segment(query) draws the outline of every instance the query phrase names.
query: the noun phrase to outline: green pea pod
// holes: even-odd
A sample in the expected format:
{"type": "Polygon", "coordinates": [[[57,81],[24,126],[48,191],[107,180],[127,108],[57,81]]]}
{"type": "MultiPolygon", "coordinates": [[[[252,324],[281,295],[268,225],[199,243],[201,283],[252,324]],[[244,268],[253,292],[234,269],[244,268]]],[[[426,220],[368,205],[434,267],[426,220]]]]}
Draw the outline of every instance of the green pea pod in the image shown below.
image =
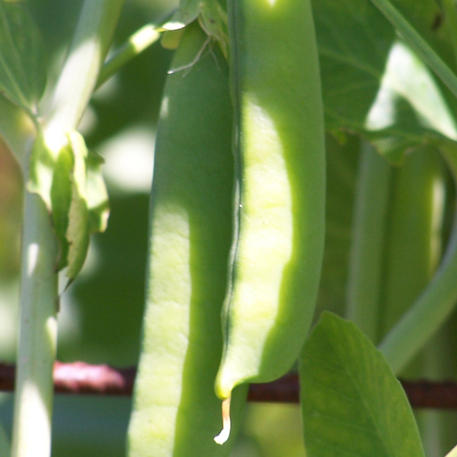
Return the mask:
{"type": "MultiPolygon", "coordinates": [[[[322,262],[324,234],[325,158],[323,119],[318,60],[310,2],[306,0],[228,0],[231,50],[231,80],[235,109],[235,130],[236,181],[235,230],[230,271],[230,287],[226,298],[224,354],[216,381],[216,393],[222,400],[226,414],[232,389],[245,381],[266,382],[283,375],[296,360],[312,318],[322,262]]],[[[217,441],[222,443],[228,435],[228,421],[217,441]]]]}
{"type": "Polygon", "coordinates": [[[229,93],[227,64],[216,45],[208,47],[205,35],[196,24],[187,27],[177,50],[167,79],[158,127],[151,204],[149,259],[142,350],[135,387],[134,404],[128,432],[128,457],[189,457],[200,456],[217,457],[227,455],[229,450],[216,445],[212,438],[218,429],[220,421],[219,401],[214,394],[213,385],[222,351],[222,332],[220,318],[227,280],[227,263],[232,237],[232,205],[233,157],[231,149],[231,128],[232,112],[229,93]]]}

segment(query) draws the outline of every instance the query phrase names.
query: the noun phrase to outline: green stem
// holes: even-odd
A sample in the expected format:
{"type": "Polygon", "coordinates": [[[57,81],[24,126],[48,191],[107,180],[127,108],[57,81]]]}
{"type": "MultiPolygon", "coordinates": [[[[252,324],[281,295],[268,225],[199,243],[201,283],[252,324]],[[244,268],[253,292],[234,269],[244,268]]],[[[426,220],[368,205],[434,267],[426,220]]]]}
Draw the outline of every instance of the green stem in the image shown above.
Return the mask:
{"type": "MultiPolygon", "coordinates": [[[[56,270],[57,244],[49,213],[41,199],[36,195],[25,192],[22,258],[19,342],[18,350],[13,432],[12,457],[49,457],[51,445],[51,419],[53,391],[52,370],[55,357],[57,334],[56,320],[57,310],[57,274],[56,270]]],[[[88,103],[113,34],[124,0],[85,0],[81,12],[67,59],[57,83],[49,98],[42,105],[43,130],[48,146],[56,153],[66,142],[66,132],[77,127],[82,114],[88,103]]],[[[24,179],[27,183],[27,174],[24,179]]]]}
{"type": "MultiPolygon", "coordinates": [[[[454,222],[449,242],[443,259],[435,275],[422,294],[417,298],[412,306],[389,332],[379,346],[395,373],[399,372],[417,353],[446,320],[454,309],[457,301],[457,207],[454,211],[454,222]]],[[[454,178],[454,184],[457,188],[457,148],[451,144],[442,144],[442,153],[454,178]]]]}
{"type": "Polygon", "coordinates": [[[381,290],[382,261],[384,248],[385,225],[389,196],[389,185],[391,173],[390,167],[385,160],[365,142],[362,147],[362,152],[357,186],[351,250],[350,256],[347,301],[347,317],[354,322],[376,343],[378,337],[379,301],[381,290]]]}
{"type": "Polygon", "coordinates": [[[455,0],[443,0],[442,4],[444,9],[445,21],[445,25],[448,39],[452,46],[454,54],[455,61],[457,64],[457,4],[455,0]]]}
{"type": "Polygon", "coordinates": [[[405,365],[423,346],[448,317],[453,310],[457,301],[457,218],[454,223],[453,232],[447,248],[445,256],[437,272],[425,290],[398,322],[388,333],[379,346],[392,368],[394,373],[398,373],[405,365]]]}
{"type": "Polygon", "coordinates": [[[52,396],[52,370],[56,347],[57,276],[55,270],[57,247],[55,236],[48,213],[39,196],[25,192],[22,255],[19,344],[17,362],[12,449],[12,457],[46,457],[50,456],[52,396]]]}
{"type": "Polygon", "coordinates": [[[51,150],[58,151],[66,142],[66,133],[77,126],[95,88],[99,73],[110,44],[124,0],[85,0],[75,32],[68,57],[53,91],[42,105],[44,132],[46,141],[51,150]]]}
{"type": "Polygon", "coordinates": [[[160,37],[160,28],[153,24],[147,24],[141,28],[128,38],[126,42],[118,48],[103,66],[99,75],[96,86],[98,88],[119,70],[123,66],[146,49],[157,41],[160,37]]]}
{"type": "Polygon", "coordinates": [[[405,41],[417,55],[418,57],[422,59],[457,98],[457,77],[455,74],[432,48],[428,44],[395,7],[387,0],[370,0],[381,12],[400,34],[405,41]]]}
{"type": "MultiPolygon", "coordinates": [[[[437,192],[441,178],[441,159],[436,150],[422,146],[415,149],[413,153],[406,156],[403,166],[395,170],[391,188],[391,203],[389,209],[389,224],[386,237],[382,297],[382,314],[379,321],[380,336],[384,336],[411,306],[430,281],[437,266],[440,250],[433,235],[442,222],[438,214],[442,214],[442,202],[437,196],[443,194],[437,192]]],[[[402,376],[407,375],[402,371],[402,376]]]]}

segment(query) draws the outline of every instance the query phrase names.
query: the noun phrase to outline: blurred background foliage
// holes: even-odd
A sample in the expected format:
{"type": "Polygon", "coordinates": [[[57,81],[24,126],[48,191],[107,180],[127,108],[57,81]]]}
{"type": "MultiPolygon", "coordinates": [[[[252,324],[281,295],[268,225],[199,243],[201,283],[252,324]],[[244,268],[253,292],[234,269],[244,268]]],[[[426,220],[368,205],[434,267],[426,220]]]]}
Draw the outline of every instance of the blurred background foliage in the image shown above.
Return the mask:
{"type": "MultiPolygon", "coordinates": [[[[120,368],[137,364],[141,329],[149,191],[152,173],[155,128],[163,86],[171,53],[156,44],[130,63],[96,92],[81,123],[81,129],[90,147],[105,158],[105,175],[109,191],[111,212],[107,232],[94,237],[83,271],[68,291],[62,292],[59,319],[58,359],[66,362],[81,360],[91,363],[107,363],[120,368]]],[[[130,410],[130,398],[56,395],[54,405],[52,457],[81,457],[90,455],[120,457],[125,455],[125,436],[130,410]]],[[[0,141],[0,361],[14,363],[16,342],[20,239],[22,202],[22,182],[19,168],[5,147],[0,141]]],[[[232,452],[233,457],[304,457],[298,405],[276,405],[258,404],[247,407],[243,432],[232,452]]],[[[47,52],[49,73],[48,88],[57,77],[83,0],[28,0],[32,13],[42,32],[47,52]]],[[[115,38],[115,45],[121,43],[132,33],[147,22],[157,22],[177,4],[177,0],[126,0],[115,38]]],[[[12,394],[0,393],[0,422],[11,433],[12,394]]]]}

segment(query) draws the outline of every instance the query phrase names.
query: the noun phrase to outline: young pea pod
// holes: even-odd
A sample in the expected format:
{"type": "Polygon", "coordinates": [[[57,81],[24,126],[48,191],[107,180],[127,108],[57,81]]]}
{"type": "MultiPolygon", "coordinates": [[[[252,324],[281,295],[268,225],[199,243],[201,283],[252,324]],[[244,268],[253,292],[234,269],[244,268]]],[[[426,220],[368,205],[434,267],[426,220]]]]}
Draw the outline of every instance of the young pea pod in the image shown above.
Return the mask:
{"type": "MultiPolygon", "coordinates": [[[[231,80],[235,111],[236,200],[235,209],[235,229],[230,270],[230,285],[225,304],[225,341],[223,357],[216,380],[216,394],[225,400],[225,413],[233,387],[246,381],[265,382],[283,375],[297,358],[313,315],[323,253],[324,229],[325,159],[323,117],[318,62],[310,0],[228,0],[231,50],[231,80]]],[[[222,443],[227,436],[227,427],[216,440],[222,443]]]]}
{"type": "Polygon", "coordinates": [[[134,404],[128,432],[128,457],[135,457],[218,457],[227,455],[229,450],[217,446],[212,439],[219,426],[220,406],[212,388],[222,350],[222,334],[220,316],[227,280],[227,263],[232,237],[232,204],[233,158],[231,148],[231,125],[232,113],[229,93],[227,64],[216,45],[208,48],[206,36],[196,24],[186,28],[172,63],[165,89],[158,128],[150,216],[149,260],[142,350],[135,387],[134,404]]]}

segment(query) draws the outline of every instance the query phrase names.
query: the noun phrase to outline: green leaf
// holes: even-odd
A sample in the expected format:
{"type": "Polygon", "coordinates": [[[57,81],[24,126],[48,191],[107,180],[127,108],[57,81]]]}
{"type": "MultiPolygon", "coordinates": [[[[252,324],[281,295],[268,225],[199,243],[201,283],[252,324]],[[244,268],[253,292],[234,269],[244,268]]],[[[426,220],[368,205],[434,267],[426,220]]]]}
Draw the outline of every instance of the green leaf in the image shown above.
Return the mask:
{"type": "Polygon", "coordinates": [[[11,101],[31,113],[36,113],[36,103],[42,95],[46,81],[46,69],[44,55],[44,48],[39,31],[28,11],[24,2],[0,0],[0,92],[11,101]]]}
{"type": "Polygon", "coordinates": [[[69,144],[72,150],[74,163],[72,173],[72,190],[71,201],[68,214],[68,226],[65,233],[66,239],[69,245],[67,263],[68,261],[67,275],[70,279],[74,279],[82,267],[87,254],[89,242],[89,226],[88,205],[86,191],[86,161],[88,153],[83,137],[75,131],[68,133],[69,144]]]}
{"type": "Polygon", "coordinates": [[[88,214],[89,233],[103,232],[106,230],[108,221],[109,209],[108,195],[101,169],[101,167],[104,162],[103,158],[94,152],[89,151],[89,152],[86,158],[86,196],[89,213],[88,214]]]}
{"type": "Polygon", "coordinates": [[[352,323],[326,312],[322,316],[305,345],[300,364],[301,399],[304,427],[304,435],[307,457],[424,457],[424,453],[413,414],[404,391],[381,354],[364,334],[352,323]]]}
{"type": "Polygon", "coordinates": [[[51,205],[47,208],[52,212],[53,225],[59,240],[59,256],[57,264],[58,271],[67,265],[68,250],[69,246],[68,241],[66,237],[66,233],[69,222],[69,210],[72,200],[72,180],[68,178],[72,175],[74,164],[73,154],[70,146],[65,146],[60,151],[54,164],[52,172],[52,180],[50,198],[51,205]]]}
{"type": "Polygon", "coordinates": [[[200,13],[200,6],[201,0],[181,0],[178,8],[171,18],[163,27],[164,29],[169,30],[175,30],[183,28],[187,25],[196,20],[200,13]]]}
{"type": "Polygon", "coordinates": [[[327,125],[330,131],[343,129],[363,134],[374,142],[377,149],[387,155],[391,162],[398,163],[402,161],[404,150],[409,146],[426,142],[456,141],[457,130],[453,115],[428,69],[405,45],[398,41],[393,28],[372,4],[363,0],[343,0],[339,2],[328,0],[313,1],[320,57],[324,102],[327,125]]]}
{"type": "Polygon", "coordinates": [[[108,214],[108,197],[101,172],[101,165],[103,161],[98,155],[88,152],[83,138],[76,130],[67,134],[68,143],[56,153],[50,150],[47,146],[42,135],[38,136],[31,154],[30,165],[30,176],[27,187],[30,192],[34,192],[40,195],[51,215],[54,227],[59,243],[59,252],[55,267],[59,270],[67,266],[66,276],[71,280],[75,278],[81,269],[87,254],[90,234],[106,229],[108,214]]]}
{"type": "Polygon", "coordinates": [[[422,0],[419,2],[415,0],[390,0],[391,4],[401,13],[423,38],[440,56],[447,64],[455,68],[454,55],[452,45],[447,34],[446,27],[449,19],[443,9],[443,2],[434,0],[422,0]]]}
{"type": "Polygon", "coordinates": [[[217,41],[224,56],[227,58],[228,54],[227,14],[221,6],[218,0],[181,0],[178,9],[172,17],[162,28],[165,30],[172,31],[181,29],[188,25],[197,19],[201,27],[208,37],[217,41]]]}

